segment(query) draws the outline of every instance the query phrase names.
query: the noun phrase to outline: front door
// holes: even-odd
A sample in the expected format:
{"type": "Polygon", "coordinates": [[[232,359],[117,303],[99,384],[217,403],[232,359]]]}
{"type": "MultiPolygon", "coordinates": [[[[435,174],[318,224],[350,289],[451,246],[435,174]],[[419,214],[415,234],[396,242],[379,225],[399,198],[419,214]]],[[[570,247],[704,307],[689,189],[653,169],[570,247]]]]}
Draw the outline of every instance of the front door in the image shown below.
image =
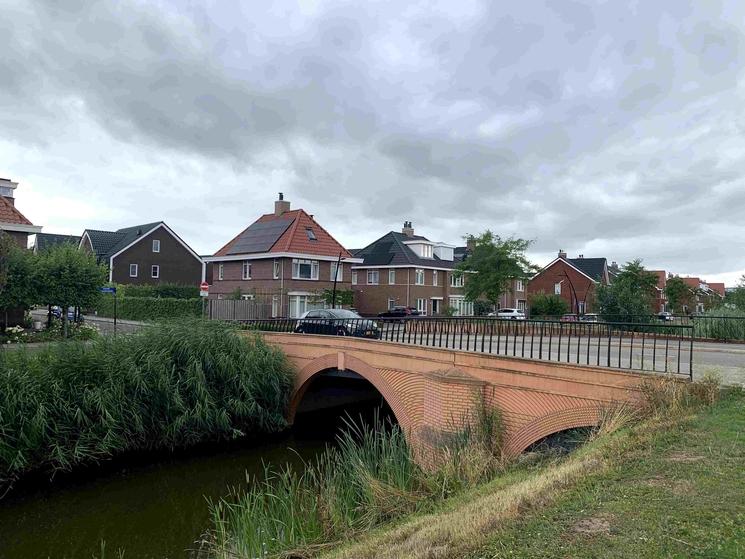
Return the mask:
{"type": "Polygon", "coordinates": [[[441,302],[439,299],[432,299],[431,302],[432,311],[432,315],[438,315],[440,314],[441,302]]]}

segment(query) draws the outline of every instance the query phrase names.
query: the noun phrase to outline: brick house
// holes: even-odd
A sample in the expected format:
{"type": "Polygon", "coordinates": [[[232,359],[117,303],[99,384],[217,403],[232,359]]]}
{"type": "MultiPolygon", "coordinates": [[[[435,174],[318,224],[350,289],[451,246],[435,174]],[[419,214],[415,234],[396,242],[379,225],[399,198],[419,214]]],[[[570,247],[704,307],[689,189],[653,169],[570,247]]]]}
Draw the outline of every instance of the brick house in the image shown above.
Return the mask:
{"type": "Polygon", "coordinates": [[[656,314],[667,310],[667,298],[665,293],[667,277],[666,271],[662,270],[650,270],[649,273],[654,274],[657,279],[657,283],[655,287],[655,299],[654,299],[652,312],[656,314]]]}
{"type": "Polygon", "coordinates": [[[10,180],[0,178],[0,230],[8,235],[20,246],[24,248],[28,248],[28,241],[29,235],[41,233],[42,227],[33,225],[15,206],[15,193],[18,183],[10,180]]]}
{"type": "Polygon", "coordinates": [[[205,258],[205,278],[210,284],[210,299],[225,299],[240,291],[242,298],[260,300],[271,307],[271,317],[298,317],[308,310],[327,306],[322,297],[323,290],[333,290],[335,273],[338,292],[351,290],[351,265],[360,262],[310,215],[302,209],[291,210],[290,204],[280,192],[279,200],[275,201],[274,212],[263,215],[214,254],[205,258]]]}
{"type": "Polygon", "coordinates": [[[569,259],[565,251],[559,251],[557,258],[550,263],[533,276],[528,283],[528,296],[541,293],[558,295],[567,302],[571,312],[579,314],[594,312],[595,294],[598,285],[608,285],[610,281],[609,267],[606,258],[584,258],[583,254],[577,258],[569,259]]]}
{"type": "Polygon", "coordinates": [[[202,259],[162,221],[153,223],[124,228],[114,231],[107,231],[87,229],[82,234],[79,247],[94,254],[98,262],[106,264],[109,270],[109,281],[114,283],[144,285],[170,284],[187,285],[199,285],[202,278],[202,259]]]}
{"type": "Polygon", "coordinates": [[[453,307],[455,316],[473,316],[473,303],[465,300],[463,288],[464,276],[456,277],[453,272],[456,266],[467,254],[466,248],[433,241],[415,234],[411,222],[406,222],[401,232],[391,231],[364,248],[355,251],[355,256],[361,259],[361,263],[352,266],[352,284],[355,294],[355,306],[362,315],[374,315],[396,306],[416,307],[423,315],[446,315],[448,307],[453,307]]]}
{"type": "Polygon", "coordinates": [[[720,305],[724,299],[726,292],[724,283],[709,283],[698,277],[680,277],[691,290],[691,305],[696,307],[690,309],[688,305],[683,305],[683,313],[688,313],[693,312],[702,313],[707,311],[720,305]]]}

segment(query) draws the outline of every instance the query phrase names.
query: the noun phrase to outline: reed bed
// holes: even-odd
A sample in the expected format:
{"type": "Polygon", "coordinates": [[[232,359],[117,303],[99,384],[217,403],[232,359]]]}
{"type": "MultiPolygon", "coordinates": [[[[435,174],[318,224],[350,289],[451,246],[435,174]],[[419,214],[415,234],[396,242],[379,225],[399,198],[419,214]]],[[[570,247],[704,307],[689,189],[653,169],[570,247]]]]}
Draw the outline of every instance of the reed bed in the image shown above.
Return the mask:
{"type": "Polygon", "coordinates": [[[233,326],[220,323],[194,320],[160,324],[131,335],[99,338],[90,343],[66,342],[35,352],[18,351],[0,352],[0,494],[22,476],[35,471],[53,472],[107,459],[126,452],[187,447],[201,442],[234,439],[247,434],[274,432],[285,428],[285,411],[292,384],[292,370],[282,352],[264,343],[260,337],[240,337],[233,326]]]}
{"type": "Polygon", "coordinates": [[[436,449],[439,459],[435,468],[422,469],[417,463],[398,425],[349,421],[338,436],[338,445],[329,448],[301,471],[286,468],[277,470],[267,467],[261,479],[247,479],[247,489],[238,490],[210,505],[214,528],[206,537],[203,548],[213,558],[225,559],[266,557],[287,554],[292,557],[304,557],[391,520],[431,507],[444,498],[492,478],[502,469],[500,430],[497,417],[484,409],[467,428],[450,439],[447,447],[436,449]]]}

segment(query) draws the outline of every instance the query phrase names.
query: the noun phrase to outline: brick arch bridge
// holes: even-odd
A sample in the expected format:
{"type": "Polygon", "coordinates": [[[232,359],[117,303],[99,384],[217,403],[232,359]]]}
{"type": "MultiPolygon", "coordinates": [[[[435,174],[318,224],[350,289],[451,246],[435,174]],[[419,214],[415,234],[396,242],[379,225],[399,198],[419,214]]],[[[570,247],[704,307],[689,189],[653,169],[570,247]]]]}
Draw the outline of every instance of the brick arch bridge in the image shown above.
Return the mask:
{"type": "Polygon", "coordinates": [[[546,436],[571,428],[597,425],[603,408],[625,402],[635,403],[641,396],[639,386],[649,375],[607,369],[531,360],[344,337],[281,333],[263,333],[267,342],[280,346],[298,370],[288,416],[291,423],[307,389],[317,376],[330,370],[355,372],[372,384],[387,402],[413,446],[421,448],[433,440],[433,436],[453,431],[458,422],[469,416],[482,398],[486,405],[500,411],[504,428],[503,435],[505,454],[515,456],[546,436]]]}

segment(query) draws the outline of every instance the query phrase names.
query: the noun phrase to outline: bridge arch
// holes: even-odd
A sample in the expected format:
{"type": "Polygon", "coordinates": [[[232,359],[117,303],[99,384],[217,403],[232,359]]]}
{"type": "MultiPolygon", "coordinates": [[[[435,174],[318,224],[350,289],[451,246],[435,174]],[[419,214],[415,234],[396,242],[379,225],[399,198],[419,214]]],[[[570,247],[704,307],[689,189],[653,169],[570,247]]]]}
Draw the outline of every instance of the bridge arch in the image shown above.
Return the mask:
{"type": "Polygon", "coordinates": [[[509,457],[515,457],[524,451],[533,444],[546,437],[565,430],[584,427],[593,427],[599,424],[602,411],[602,406],[584,406],[575,408],[570,408],[553,412],[538,418],[525,425],[515,433],[509,436],[504,452],[509,457]]]}
{"type": "Polygon", "coordinates": [[[327,354],[316,358],[302,368],[297,375],[294,392],[291,397],[287,417],[289,424],[293,423],[299,406],[312,382],[322,373],[331,369],[346,370],[357,374],[372,385],[381,395],[392,411],[399,426],[408,437],[414,426],[411,416],[399,394],[385,378],[378,369],[368,364],[356,357],[339,352],[340,353],[327,354]]]}

